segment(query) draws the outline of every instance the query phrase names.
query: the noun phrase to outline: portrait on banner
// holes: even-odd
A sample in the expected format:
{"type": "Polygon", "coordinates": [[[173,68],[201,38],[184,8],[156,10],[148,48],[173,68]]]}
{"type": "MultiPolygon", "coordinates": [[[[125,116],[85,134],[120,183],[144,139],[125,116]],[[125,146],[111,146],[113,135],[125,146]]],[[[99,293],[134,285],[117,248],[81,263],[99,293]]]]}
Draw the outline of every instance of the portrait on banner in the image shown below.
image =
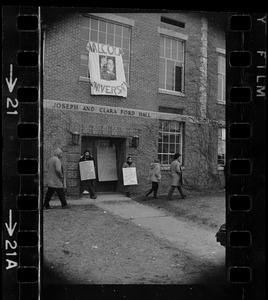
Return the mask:
{"type": "Polygon", "coordinates": [[[127,87],[124,68],[122,54],[123,56],[123,52],[121,48],[115,47],[108,44],[104,44],[92,42],[87,43],[87,49],[89,53],[89,58],[88,63],[91,86],[91,95],[107,95],[116,96],[127,97],[127,87]]]}
{"type": "Polygon", "coordinates": [[[111,56],[104,56],[100,55],[99,57],[100,63],[100,77],[101,79],[110,81],[111,80],[117,80],[116,77],[116,67],[115,58],[111,56]]]}

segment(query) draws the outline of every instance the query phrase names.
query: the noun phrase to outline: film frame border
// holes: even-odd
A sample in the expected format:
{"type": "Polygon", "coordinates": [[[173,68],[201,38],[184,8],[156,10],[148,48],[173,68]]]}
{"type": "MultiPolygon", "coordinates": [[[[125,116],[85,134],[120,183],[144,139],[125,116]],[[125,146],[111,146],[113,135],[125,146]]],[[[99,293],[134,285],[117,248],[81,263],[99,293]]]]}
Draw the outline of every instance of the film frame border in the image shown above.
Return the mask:
{"type": "MultiPolygon", "coordinates": [[[[265,42],[261,39],[260,43],[255,43],[253,49],[245,50],[247,47],[245,42],[245,49],[232,49],[234,45],[237,45],[237,41],[241,41],[241,31],[244,31],[243,40],[249,43],[257,32],[259,34],[264,29],[259,26],[264,18],[264,14],[247,14],[246,17],[250,16],[251,29],[242,29],[230,30],[228,39],[230,42],[227,46],[227,51],[230,60],[234,61],[234,57],[231,58],[230,50],[240,62],[228,67],[228,78],[231,80],[227,84],[228,97],[226,106],[227,112],[227,120],[228,130],[227,147],[229,154],[227,154],[227,205],[226,209],[227,219],[227,255],[228,279],[231,284],[240,284],[243,290],[245,284],[247,289],[253,283],[256,272],[252,265],[252,259],[241,260],[241,253],[235,254],[233,248],[237,248],[240,253],[242,248],[247,251],[245,257],[255,256],[250,248],[254,243],[258,243],[258,251],[262,251],[262,241],[255,242],[254,231],[256,231],[254,219],[262,210],[264,203],[262,202],[264,190],[264,170],[260,164],[259,158],[264,159],[264,150],[259,157],[255,157],[252,153],[244,154],[241,147],[240,149],[241,157],[233,147],[237,147],[237,142],[250,145],[254,140],[259,147],[262,141],[256,135],[256,129],[264,129],[261,123],[256,124],[256,120],[260,120],[264,122],[263,118],[255,118],[257,115],[263,117],[264,105],[266,98],[262,86],[256,89],[256,81],[263,79],[265,75],[254,62],[258,55],[258,50],[262,53],[266,52],[265,46],[265,42]],[[231,95],[234,88],[241,91],[243,89],[250,93],[250,99],[246,101],[241,100],[241,102],[233,101],[231,95]],[[262,190],[258,194],[255,192],[253,184],[248,183],[256,168],[256,159],[259,172],[257,178],[261,179],[261,183],[256,185],[262,190]],[[246,208],[234,202],[236,197],[248,197],[250,204],[246,208]],[[241,242],[237,244],[236,238],[230,237],[233,235],[239,236],[239,233],[246,234],[246,239],[240,236],[241,242]],[[257,96],[260,103],[254,114],[249,117],[253,107],[257,100],[257,96]],[[244,77],[236,69],[249,68],[244,72],[249,75],[244,77]],[[246,126],[250,134],[245,136],[244,131],[241,137],[239,133],[246,126]],[[246,113],[246,120],[241,120],[241,110],[246,113]],[[241,65],[241,61],[248,60],[250,56],[250,63],[245,65],[241,65]],[[233,180],[241,187],[239,188],[230,182],[233,180]],[[260,201],[257,207],[255,205],[257,201],[260,201]],[[251,241],[245,245],[245,240],[251,241]],[[238,57],[243,51],[242,58],[238,57]],[[236,245],[232,244],[232,240],[235,241],[236,245]],[[246,71],[252,68],[249,73],[246,71]],[[246,171],[241,172],[241,168],[246,171]],[[234,259],[237,255],[239,259],[234,259]]],[[[18,211],[15,216],[12,214],[14,224],[23,224],[26,214],[30,212],[37,216],[34,226],[27,224],[23,225],[27,230],[18,230],[18,226],[13,225],[10,218],[10,209],[6,209],[9,213],[9,219],[6,228],[10,225],[17,233],[17,244],[22,249],[18,249],[21,255],[20,261],[29,256],[23,253],[23,249],[31,249],[37,245],[32,241],[37,239],[35,233],[40,232],[38,222],[38,203],[36,206],[36,201],[40,201],[40,177],[36,179],[36,162],[39,158],[39,172],[40,170],[40,153],[38,153],[38,142],[36,143],[36,139],[40,139],[40,121],[39,109],[36,109],[37,115],[32,119],[23,119],[23,114],[10,122],[9,126],[14,126],[7,131],[13,138],[12,146],[20,144],[20,155],[15,157],[18,161],[16,174],[19,175],[22,186],[20,186],[20,191],[16,193],[16,200],[18,211]],[[34,127],[33,132],[39,124],[38,136],[24,134],[22,129],[33,124],[34,127]],[[28,193],[27,187],[32,184],[33,180],[38,183],[39,187],[32,188],[28,193]],[[34,151],[29,154],[29,147],[26,142],[32,143],[34,147],[30,147],[34,151]],[[32,205],[28,203],[24,206],[25,199],[31,199],[32,205]],[[17,138],[14,138],[14,130],[16,130],[17,138]],[[24,121],[20,122],[20,118],[24,121]]],[[[17,268],[17,277],[19,283],[20,299],[27,296],[27,299],[35,299],[39,291],[39,286],[36,280],[40,279],[40,256],[38,263],[34,262],[27,262],[27,265],[22,265],[17,268]]],[[[9,63],[9,75],[18,73],[14,91],[17,91],[17,98],[19,98],[19,89],[23,90],[23,84],[26,88],[37,91],[40,96],[40,82],[30,82],[35,74],[39,79],[38,67],[30,66],[31,70],[27,75],[27,64],[21,65],[24,70],[21,68],[16,69],[14,58],[12,55],[12,71],[9,63]],[[20,79],[26,75],[26,82],[20,79]]],[[[20,17],[25,16],[38,16],[40,22],[40,15],[37,8],[20,8],[18,14],[20,17]]],[[[26,60],[31,60],[28,55],[31,50],[36,55],[40,49],[30,50],[20,49],[19,60],[23,60],[20,55],[26,55],[26,60]]],[[[38,102],[29,104],[28,101],[21,100],[17,106],[25,106],[17,108],[22,111],[26,109],[26,105],[38,105],[38,102]]],[[[230,14],[233,21],[237,17],[241,19],[245,15],[235,14],[230,14]]],[[[9,80],[11,87],[14,82],[10,76],[9,80]]],[[[7,100],[14,96],[13,92],[7,97],[7,100]]],[[[258,228],[264,230],[263,223],[258,228]]],[[[18,181],[17,177],[13,183],[18,181]]],[[[11,16],[14,11],[10,12],[11,16]]],[[[39,239],[36,243],[40,243],[39,239]]]]}
{"type": "Polygon", "coordinates": [[[19,7],[3,6],[3,72],[4,78],[3,91],[4,101],[2,113],[4,126],[3,135],[3,169],[4,173],[3,180],[3,217],[6,229],[3,230],[4,251],[2,257],[3,295],[5,299],[38,299],[40,288],[40,237],[39,206],[40,168],[39,164],[40,158],[39,142],[40,134],[40,71],[40,54],[39,50],[40,38],[40,15],[38,7],[19,7]],[[35,94],[27,92],[26,87],[34,88],[35,94]]]}
{"type": "Polygon", "coordinates": [[[265,123],[266,79],[265,75],[266,67],[266,13],[257,13],[241,14],[230,14],[229,22],[230,28],[228,32],[227,45],[228,54],[227,63],[227,101],[226,110],[227,132],[227,147],[226,177],[227,181],[226,208],[226,217],[227,225],[226,236],[227,240],[226,255],[227,281],[232,285],[241,287],[241,295],[245,295],[247,299],[254,299],[250,297],[264,297],[264,234],[265,228],[264,224],[265,174],[264,164],[265,160],[265,145],[264,141],[265,123]]]}

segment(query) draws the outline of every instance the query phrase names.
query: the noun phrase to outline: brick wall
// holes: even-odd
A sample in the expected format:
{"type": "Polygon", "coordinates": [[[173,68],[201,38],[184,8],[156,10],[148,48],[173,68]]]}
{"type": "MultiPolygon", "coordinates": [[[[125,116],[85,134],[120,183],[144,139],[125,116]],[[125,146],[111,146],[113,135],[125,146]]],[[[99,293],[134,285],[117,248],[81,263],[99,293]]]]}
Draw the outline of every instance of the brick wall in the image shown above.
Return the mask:
{"type": "MultiPolygon", "coordinates": [[[[80,48],[80,30],[82,14],[60,9],[51,9],[53,12],[48,19],[45,31],[44,84],[44,98],[53,100],[77,102],[154,111],[158,111],[158,105],[185,109],[183,114],[199,116],[200,111],[199,95],[200,77],[199,64],[200,58],[201,16],[193,13],[176,13],[168,16],[186,23],[185,28],[178,28],[168,24],[161,24],[160,14],[152,13],[144,14],[118,13],[118,15],[135,21],[131,34],[130,84],[127,98],[108,96],[91,96],[89,83],[79,80],[80,48]],[[171,95],[158,92],[159,57],[159,46],[160,40],[158,30],[160,26],[164,28],[177,31],[189,35],[186,43],[185,68],[185,96],[171,95]]],[[[158,121],[132,117],[113,116],[79,112],[71,112],[48,109],[44,109],[44,169],[46,173],[46,162],[57,146],[63,148],[65,154],[64,163],[67,168],[68,185],[70,194],[77,195],[79,183],[77,160],[81,153],[81,145],[77,146],[72,145],[70,132],[77,131],[83,136],[111,136],[126,137],[128,142],[133,135],[138,133],[140,140],[140,145],[138,149],[129,148],[127,142],[126,155],[131,154],[136,162],[139,182],[139,188],[135,187],[137,193],[145,190],[149,184],[147,180],[149,166],[152,160],[157,157],[158,121]]],[[[216,78],[217,72],[216,47],[224,47],[224,37],[222,30],[209,23],[208,31],[209,41],[208,82],[211,83],[208,93],[208,112],[214,116],[220,111],[222,117],[224,114],[223,108],[218,108],[215,97],[217,86],[216,78]]],[[[200,158],[196,157],[194,149],[195,138],[199,141],[200,135],[196,137],[193,133],[198,127],[186,122],[185,127],[184,147],[185,177],[192,184],[202,185],[212,179],[202,180],[202,176],[193,175],[196,169],[200,167],[200,158]]],[[[211,155],[217,157],[217,134],[212,127],[210,137],[213,137],[211,155]]],[[[169,176],[164,170],[160,192],[165,192],[169,187],[169,176]]],[[[211,171],[215,176],[215,181],[212,185],[218,182],[217,166],[215,164],[211,171]]],[[[201,133],[206,131],[199,128],[201,133]]],[[[208,167],[203,166],[206,172],[208,167]]]]}

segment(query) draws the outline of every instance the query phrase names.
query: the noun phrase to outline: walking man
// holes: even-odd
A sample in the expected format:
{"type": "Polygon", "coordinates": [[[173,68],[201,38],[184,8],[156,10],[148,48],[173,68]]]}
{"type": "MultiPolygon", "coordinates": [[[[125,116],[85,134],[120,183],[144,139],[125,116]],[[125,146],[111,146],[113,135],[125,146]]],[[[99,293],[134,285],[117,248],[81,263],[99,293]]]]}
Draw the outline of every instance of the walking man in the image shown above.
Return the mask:
{"type": "Polygon", "coordinates": [[[182,198],[182,199],[186,197],[183,192],[181,188],[182,184],[182,172],[180,159],[181,155],[179,153],[175,153],[174,158],[170,166],[170,169],[172,178],[172,182],[171,187],[169,191],[167,199],[171,201],[171,197],[176,187],[177,187],[178,190],[182,198]]]}
{"type": "Polygon", "coordinates": [[[158,182],[160,181],[161,177],[161,173],[159,160],[155,158],[154,163],[151,163],[151,167],[149,173],[149,177],[148,179],[152,182],[152,186],[150,190],[145,193],[145,198],[147,201],[147,197],[153,192],[153,195],[156,200],[157,198],[157,193],[159,185],[158,182]]]}
{"type": "MultiPolygon", "coordinates": [[[[87,189],[90,194],[90,198],[94,199],[98,198],[97,197],[94,190],[93,185],[93,179],[88,179],[90,180],[85,180],[83,181],[83,185],[85,185],[87,189]]],[[[84,155],[80,158],[79,162],[84,161],[92,161],[94,162],[93,156],[91,154],[89,150],[85,150],[84,153],[84,155]]]]}
{"type": "Polygon", "coordinates": [[[67,204],[65,197],[65,192],[66,186],[65,184],[63,168],[61,160],[62,156],[63,153],[61,149],[57,148],[54,151],[54,156],[51,157],[48,162],[48,168],[47,179],[48,189],[45,197],[44,206],[43,204],[44,209],[49,209],[50,207],[49,203],[54,193],[55,192],[56,192],[58,196],[61,203],[62,208],[67,208],[71,207],[67,204]]]}

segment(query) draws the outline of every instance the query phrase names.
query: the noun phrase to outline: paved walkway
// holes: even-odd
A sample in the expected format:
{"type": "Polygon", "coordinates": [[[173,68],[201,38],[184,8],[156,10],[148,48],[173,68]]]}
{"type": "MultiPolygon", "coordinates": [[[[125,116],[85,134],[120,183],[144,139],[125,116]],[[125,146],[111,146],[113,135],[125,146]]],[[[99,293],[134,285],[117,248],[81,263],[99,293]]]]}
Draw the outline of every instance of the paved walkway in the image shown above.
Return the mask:
{"type": "MultiPolygon", "coordinates": [[[[87,195],[83,195],[82,199],[72,200],[68,200],[68,204],[73,205],[80,205],[93,204],[105,211],[108,211],[123,218],[131,220],[137,225],[147,229],[159,238],[169,240],[175,247],[188,252],[215,265],[223,265],[225,261],[225,248],[216,242],[215,231],[203,228],[194,223],[188,222],[175,218],[165,211],[156,209],[144,204],[140,204],[121,194],[115,193],[108,194],[104,193],[98,195],[97,199],[92,199],[87,195]]],[[[51,206],[60,206],[59,200],[51,201],[51,206]]]]}

